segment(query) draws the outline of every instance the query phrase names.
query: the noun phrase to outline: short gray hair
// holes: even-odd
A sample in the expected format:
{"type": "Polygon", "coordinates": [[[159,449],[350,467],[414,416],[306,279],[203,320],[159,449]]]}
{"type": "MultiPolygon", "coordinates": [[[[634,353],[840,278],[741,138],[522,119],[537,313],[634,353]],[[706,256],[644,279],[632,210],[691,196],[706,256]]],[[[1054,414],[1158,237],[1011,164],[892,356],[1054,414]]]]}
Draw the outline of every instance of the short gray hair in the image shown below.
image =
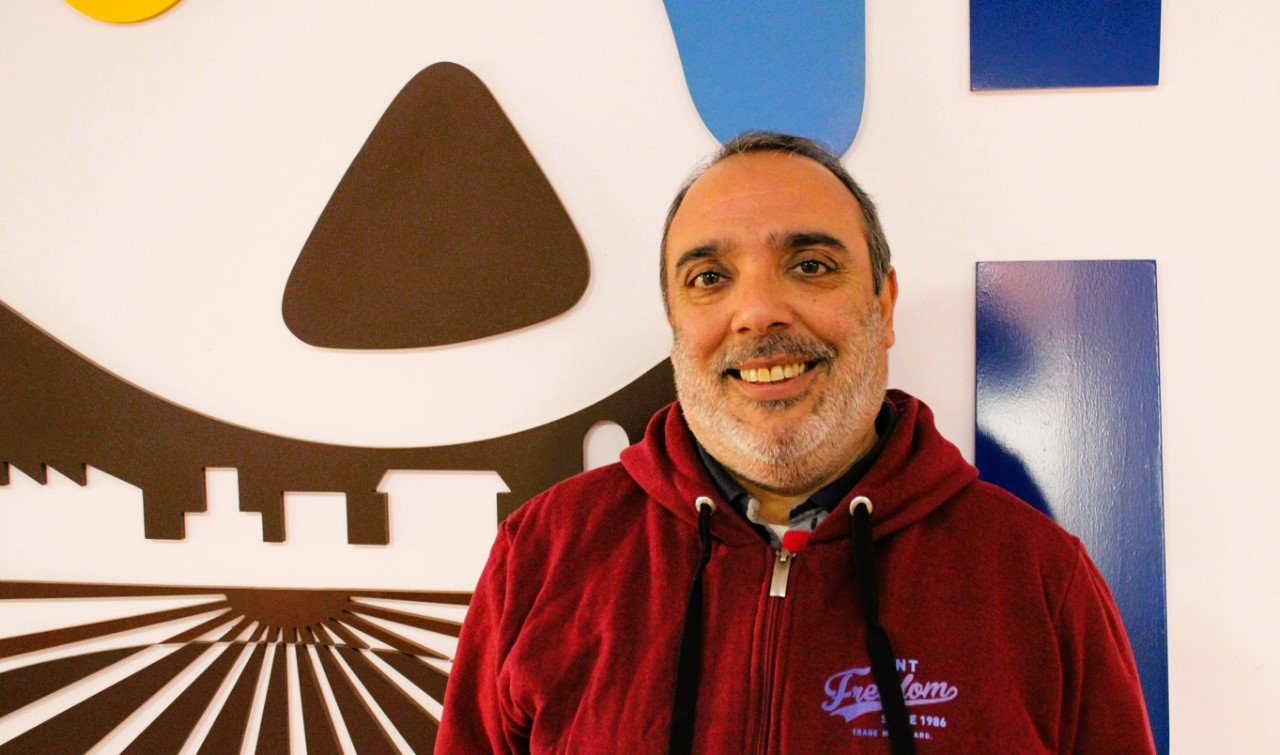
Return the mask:
{"type": "Polygon", "coordinates": [[[873,275],[874,293],[880,294],[891,263],[890,248],[873,201],[848,172],[835,154],[821,144],[808,138],[767,131],[749,131],[734,137],[695,169],[679,189],[668,210],[663,227],[660,252],[660,283],[664,307],[669,309],[665,262],[665,256],[669,229],[690,187],[713,166],[731,156],[760,152],[775,152],[796,154],[810,159],[822,165],[848,189],[858,203],[863,216],[873,275]]]}

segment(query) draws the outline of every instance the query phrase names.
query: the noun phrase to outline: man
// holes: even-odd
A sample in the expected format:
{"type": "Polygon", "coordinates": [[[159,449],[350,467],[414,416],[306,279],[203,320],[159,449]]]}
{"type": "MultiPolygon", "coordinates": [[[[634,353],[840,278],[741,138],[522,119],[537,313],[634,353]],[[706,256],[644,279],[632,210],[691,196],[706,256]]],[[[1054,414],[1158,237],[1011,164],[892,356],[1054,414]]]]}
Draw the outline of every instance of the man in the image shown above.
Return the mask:
{"type": "Polygon", "coordinates": [[[672,356],[679,401],[656,414],[642,442],[626,450],[620,463],[582,474],[538,496],[504,522],[470,608],[448,690],[438,749],[445,752],[1150,752],[1153,747],[1134,662],[1110,593],[1078,541],[1025,503],[985,483],[936,430],[926,405],[885,385],[898,285],[874,205],[833,156],[807,140],[761,132],[731,141],[680,191],[668,216],[662,248],[662,285],[674,341],[672,356]]]}

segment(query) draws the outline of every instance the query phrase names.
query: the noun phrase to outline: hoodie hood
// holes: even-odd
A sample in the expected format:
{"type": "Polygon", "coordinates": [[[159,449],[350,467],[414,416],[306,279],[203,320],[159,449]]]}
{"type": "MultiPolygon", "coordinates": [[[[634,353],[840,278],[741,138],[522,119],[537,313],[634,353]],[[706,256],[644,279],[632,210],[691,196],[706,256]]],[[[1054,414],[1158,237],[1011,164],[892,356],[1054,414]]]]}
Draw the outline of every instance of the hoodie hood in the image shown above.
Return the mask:
{"type": "MultiPolygon", "coordinates": [[[[841,503],[814,532],[810,542],[821,542],[850,537],[848,503],[854,496],[866,496],[874,506],[872,517],[874,538],[882,539],[924,518],[977,478],[977,470],[963,459],[958,449],[937,432],[932,411],[923,402],[899,390],[889,390],[885,397],[893,406],[897,419],[878,457],[859,483],[844,496],[841,503]]],[[[621,465],[643,490],[691,527],[697,524],[696,498],[706,495],[721,506],[725,505],[697,453],[694,440],[677,401],[660,410],[650,421],[643,440],[622,452],[621,465]]],[[[715,516],[711,536],[729,545],[760,544],[760,538],[741,517],[715,516]]]]}

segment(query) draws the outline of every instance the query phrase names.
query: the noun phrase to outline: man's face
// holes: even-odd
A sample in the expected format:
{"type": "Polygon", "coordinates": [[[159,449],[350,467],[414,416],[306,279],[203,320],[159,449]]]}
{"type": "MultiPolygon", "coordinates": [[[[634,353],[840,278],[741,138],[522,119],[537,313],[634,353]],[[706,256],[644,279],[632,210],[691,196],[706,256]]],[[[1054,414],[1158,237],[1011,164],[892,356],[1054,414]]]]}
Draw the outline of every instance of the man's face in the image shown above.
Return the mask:
{"type": "Polygon", "coordinates": [[[796,494],[811,490],[839,474],[875,443],[874,421],[883,397],[887,376],[887,350],[893,343],[892,314],[898,288],[892,269],[876,295],[861,211],[854,196],[818,162],[789,153],[763,152],[734,156],[717,163],[692,185],[671,224],[664,256],[677,392],[692,432],[710,453],[741,478],[775,492],[796,494]]]}

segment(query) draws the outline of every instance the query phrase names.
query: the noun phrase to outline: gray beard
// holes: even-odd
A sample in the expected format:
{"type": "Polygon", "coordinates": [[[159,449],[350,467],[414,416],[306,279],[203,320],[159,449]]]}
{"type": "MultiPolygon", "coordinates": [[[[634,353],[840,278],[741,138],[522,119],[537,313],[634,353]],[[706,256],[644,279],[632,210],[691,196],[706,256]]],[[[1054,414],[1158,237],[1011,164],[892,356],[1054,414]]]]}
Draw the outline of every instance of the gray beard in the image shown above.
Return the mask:
{"type": "MultiPolygon", "coordinates": [[[[831,346],[812,338],[789,335],[768,335],[737,345],[705,370],[699,368],[678,330],[674,334],[672,357],[677,394],[692,433],[708,452],[737,476],[764,489],[789,495],[810,490],[834,476],[854,460],[855,446],[871,433],[887,386],[887,356],[884,344],[885,331],[877,301],[868,307],[844,340],[831,346]],[[786,353],[823,361],[813,369],[831,370],[826,390],[818,396],[812,412],[779,430],[770,431],[752,426],[747,418],[734,415],[727,399],[727,368],[747,360],[786,353]]],[[[787,409],[795,400],[759,403],[756,407],[767,411],[787,409]]]]}

